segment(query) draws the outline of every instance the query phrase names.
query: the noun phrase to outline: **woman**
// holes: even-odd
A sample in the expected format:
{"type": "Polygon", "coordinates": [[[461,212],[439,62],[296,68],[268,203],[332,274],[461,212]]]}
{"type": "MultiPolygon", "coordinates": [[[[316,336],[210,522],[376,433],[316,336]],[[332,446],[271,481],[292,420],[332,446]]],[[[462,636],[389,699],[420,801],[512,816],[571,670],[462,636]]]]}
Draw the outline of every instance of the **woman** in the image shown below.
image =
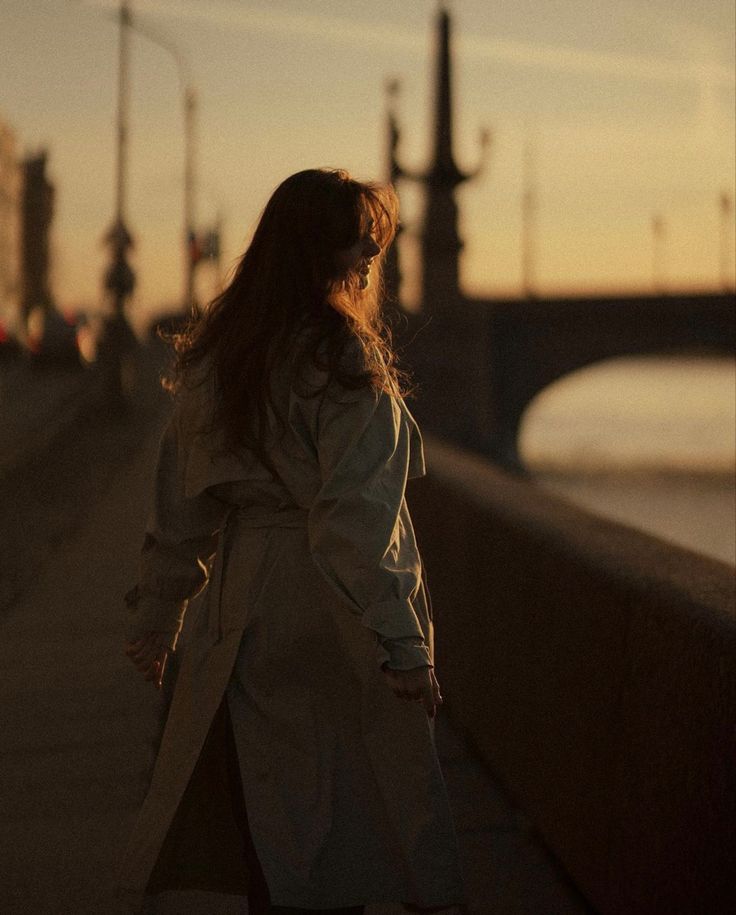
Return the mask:
{"type": "Polygon", "coordinates": [[[433,740],[433,715],[442,700],[435,674],[431,604],[405,498],[405,480],[425,474],[421,435],[404,402],[406,376],[396,367],[379,306],[380,258],[396,232],[397,200],[391,187],[358,183],[344,171],[306,170],[287,179],[275,190],[230,284],[203,315],[176,338],[175,411],[160,445],[153,510],[144,542],[139,582],[130,594],[127,652],[140,672],[160,688],[168,654],[175,651],[188,600],[206,586],[182,659],[152,781],[124,857],[117,893],[133,900],[174,887],[248,894],[250,912],[317,910],[360,912],[367,903],[398,902],[424,910],[462,902],[455,835],[433,740]]]}

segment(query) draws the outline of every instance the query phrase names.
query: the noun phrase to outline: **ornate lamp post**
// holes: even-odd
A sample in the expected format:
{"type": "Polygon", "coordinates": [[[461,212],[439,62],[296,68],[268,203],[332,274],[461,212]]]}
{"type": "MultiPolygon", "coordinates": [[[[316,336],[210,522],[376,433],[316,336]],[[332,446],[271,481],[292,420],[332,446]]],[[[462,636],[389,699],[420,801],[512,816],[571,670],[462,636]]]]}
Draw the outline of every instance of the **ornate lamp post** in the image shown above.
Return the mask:
{"type": "Polygon", "coordinates": [[[125,214],[126,208],[129,92],[129,32],[131,16],[128,0],[122,0],[119,15],[120,31],[118,85],[116,188],[115,215],[113,224],[104,239],[111,249],[111,262],[104,275],[104,288],[109,294],[112,305],[112,312],[106,320],[101,349],[101,360],[105,383],[105,391],[109,406],[115,409],[122,409],[124,405],[122,374],[123,356],[135,346],[135,340],[124,313],[124,305],[134,290],[136,280],[134,272],[128,261],[128,252],[133,246],[133,239],[127,228],[125,214]]]}
{"type": "Polygon", "coordinates": [[[409,318],[406,333],[407,360],[423,395],[413,406],[420,423],[465,444],[474,444],[484,451],[486,442],[478,440],[489,426],[486,416],[488,407],[483,378],[488,371],[484,317],[467,304],[460,289],[459,260],[463,245],[458,228],[458,209],[455,197],[457,187],[480,176],[486,164],[492,137],[487,130],[481,130],[479,139],[480,153],[476,167],[468,172],[459,168],[454,158],[451,34],[451,20],[445,4],[440,3],[437,16],[433,140],[429,168],[418,172],[397,161],[398,129],[393,105],[397,90],[395,85],[390,86],[388,136],[389,166],[392,177],[420,183],[425,193],[424,216],[420,232],[421,254],[421,310],[409,318]]]}
{"type": "Polygon", "coordinates": [[[197,214],[196,201],[196,191],[198,184],[196,153],[197,121],[197,93],[192,84],[191,70],[184,56],[174,42],[159,30],[141,22],[139,18],[130,19],[129,25],[140,35],[168,52],[174,59],[183,100],[184,136],[183,240],[184,267],[183,312],[187,312],[197,307],[195,283],[195,273],[198,260],[197,251],[198,239],[196,229],[197,214]]]}
{"type": "Polygon", "coordinates": [[[186,312],[196,306],[195,273],[197,258],[192,255],[196,240],[195,223],[195,199],[196,177],[195,145],[197,100],[186,61],[174,43],[133,17],[129,0],[122,0],[117,18],[120,25],[120,39],[117,128],[116,211],[114,223],[104,238],[111,251],[111,262],[105,273],[104,285],[112,301],[112,312],[106,323],[102,349],[102,355],[108,399],[113,404],[122,405],[124,401],[122,378],[123,356],[135,347],[135,339],[125,317],[124,307],[135,288],[136,276],[128,260],[128,253],[135,245],[126,224],[126,208],[128,145],[129,74],[129,49],[130,31],[134,30],[171,54],[175,61],[184,103],[184,164],[183,237],[184,271],[183,308],[186,312]]]}

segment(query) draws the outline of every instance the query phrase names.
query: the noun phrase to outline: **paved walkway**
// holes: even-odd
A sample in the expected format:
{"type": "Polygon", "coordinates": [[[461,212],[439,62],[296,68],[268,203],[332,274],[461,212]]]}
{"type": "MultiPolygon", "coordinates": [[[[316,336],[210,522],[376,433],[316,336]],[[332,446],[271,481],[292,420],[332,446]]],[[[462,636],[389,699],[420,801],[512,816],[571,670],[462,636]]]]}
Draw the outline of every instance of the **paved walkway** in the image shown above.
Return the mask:
{"type": "MultiPolygon", "coordinates": [[[[149,479],[160,419],[149,407],[136,410],[121,423],[100,425],[98,459],[108,458],[116,468],[106,487],[99,487],[82,520],[68,533],[0,616],[0,816],[0,911],[5,915],[114,915],[123,911],[110,895],[115,863],[143,794],[162,698],[137,675],[122,651],[122,595],[134,579],[143,522],[147,507],[149,479]]],[[[455,812],[472,915],[571,915],[587,911],[535,837],[527,822],[506,800],[441,715],[437,727],[438,745],[455,812]]],[[[155,910],[162,915],[232,915],[248,911],[242,899],[189,892],[161,897],[155,910]]],[[[374,906],[370,915],[398,915],[399,908],[374,906]]]]}
{"type": "Polygon", "coordinates": [[[70,426],[87,404],[94,383],[92,370],[81,367],[40,366],[31,364],[26,357],[19,356],[0,360],[0,477],[20,465],[46,446],[54,436],[70,426]]]}

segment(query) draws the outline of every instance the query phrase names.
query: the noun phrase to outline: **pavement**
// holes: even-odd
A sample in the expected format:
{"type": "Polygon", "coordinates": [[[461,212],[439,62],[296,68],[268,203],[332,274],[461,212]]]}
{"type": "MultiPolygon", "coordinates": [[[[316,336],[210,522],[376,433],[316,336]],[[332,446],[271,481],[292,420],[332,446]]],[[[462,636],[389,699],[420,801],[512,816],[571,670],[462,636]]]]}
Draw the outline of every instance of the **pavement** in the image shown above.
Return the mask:
{"type": "Polygon", "coordinates": [[[40,452],[46,450],[55,437],[74,425],[83,412],[88,409],[97,396],[96,376],[93,370],[83,366],[57,365],[32,365],[26,357],[18,356],[0,361],[0,428],[2,432],[0,439],[0,478],[22,465],[40,452]]]}
{"type": "MultiPolygon", "coordinates": [[[[37,416],[28,408],[13,428],[34,430],[37,451],[30,453],[25,440],[16,444],[25,464],[10,460],[5,478],[0,470],[0,495],[16,528],[0,530],[5,544],[13,533],[20,546],[3,558],[3,575],[10,570],[15,583],[0,604],[0,751],[0,912],[6,915],[121,915],[125,910],[110,896],[116,863],[145,792],[163,708],[163,696],[142,680],[123,653],[123,594],[135,579],[138,553],[148,504],[151,469],[165,408],[154,392],[155,358],[145,354],[133,407],[125,416],[113,419],[100,413],[72,419],[65,436],[57,429],[50,437],[37,431],[42,415],[48,417],[47,398],[33,396],[37,416]],[[54,480],[27,523],[25,509],[43,477],[54,480]]],[[[441,711],[436,726],[437,744],[455,816],[469,901],[468,915],[573,915],[591,913],[521,813],[514,806],[441,711]]],[[[163,894],[149,910],[164,915],[231,915],[248,912],[245,901],[238,897],[192,892],[163,894]]],[[[400,915],[399,906],[370,906],[369,915],[400,915]]],[[[12,452],[13,441],[6,435],[2,448],[12,452]]]]}

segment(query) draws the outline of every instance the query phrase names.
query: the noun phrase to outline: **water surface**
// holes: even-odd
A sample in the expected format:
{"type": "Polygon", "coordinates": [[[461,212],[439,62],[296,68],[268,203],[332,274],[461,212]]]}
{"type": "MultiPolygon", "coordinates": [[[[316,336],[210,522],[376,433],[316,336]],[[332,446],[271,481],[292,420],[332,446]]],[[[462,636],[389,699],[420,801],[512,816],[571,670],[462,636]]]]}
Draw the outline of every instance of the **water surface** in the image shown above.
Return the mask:
{"type": "Polygon", "coordinates": [[[533,401],[524,419],[520,441],[523,460],[540,484],[589,510],[633,526],[722,561],[736,565],[736,360],[725,357],[640,357],[614,360],[576,372],[551,386],[533,401]]]}

